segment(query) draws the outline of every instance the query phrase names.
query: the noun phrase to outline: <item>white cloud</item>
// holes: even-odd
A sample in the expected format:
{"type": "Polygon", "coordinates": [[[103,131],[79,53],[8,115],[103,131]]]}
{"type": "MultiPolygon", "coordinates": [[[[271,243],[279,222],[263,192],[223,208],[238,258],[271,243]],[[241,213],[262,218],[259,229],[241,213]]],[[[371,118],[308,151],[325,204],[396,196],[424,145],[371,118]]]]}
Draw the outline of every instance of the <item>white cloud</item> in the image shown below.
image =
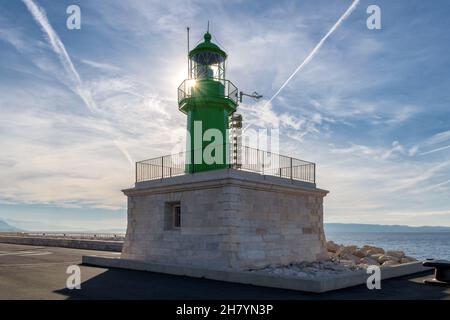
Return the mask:
{"type": "Polygon", "coordinates": [[[449,139],[450,141],[450,130],[448,130],[434,135],[428,139],[427,140],[425,144],[428,145],[433,145],[448,141],[449,139]]]}

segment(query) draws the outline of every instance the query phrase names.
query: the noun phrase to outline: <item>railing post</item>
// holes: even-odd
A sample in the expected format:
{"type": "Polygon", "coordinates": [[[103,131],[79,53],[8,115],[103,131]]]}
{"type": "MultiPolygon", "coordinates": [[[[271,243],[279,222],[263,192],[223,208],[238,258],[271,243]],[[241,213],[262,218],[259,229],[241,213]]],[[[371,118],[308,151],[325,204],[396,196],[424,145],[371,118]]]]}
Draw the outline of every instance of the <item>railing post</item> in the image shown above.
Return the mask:
{"type": "Polygon", "coordinates": [[[139,182],[138,181],[138,162],[136,162],[135,165],[135,183],[139,182]]]}
{"type": "Polygon", "coordinates": [[[264,172],[265,160],[264,162],[265,156],[265,151],[261,152],[263,153],[262,160],[262,173],[264,176],[264,172]]]}
{"type": "Polygon", "coordinates": [[[293,177],[293,160],[291,156],[290,158],[290,178],[292,181],[293,177]]]}
{"type": "Polygon", "coordinates": [[[163,180],[164,176],[164,157],[165,156],[161,157],[161,170],[162,168],[161,177],[163,180]]]}
{"type": "Polygon", "coordinates": [[[259,154],[260,150],[258,148],[256,154],[257,160],[256,158],[257,162],[256,164],[257,170],[257,172],[260,172],[260,165],[259,161],[260,163],[259,154]]]}
{"type": "Polygon", "coordinates": [[[315,181],[316,173],[316,165],[314,162],[313,167],[313,183],[317,182],[315,181]]]}

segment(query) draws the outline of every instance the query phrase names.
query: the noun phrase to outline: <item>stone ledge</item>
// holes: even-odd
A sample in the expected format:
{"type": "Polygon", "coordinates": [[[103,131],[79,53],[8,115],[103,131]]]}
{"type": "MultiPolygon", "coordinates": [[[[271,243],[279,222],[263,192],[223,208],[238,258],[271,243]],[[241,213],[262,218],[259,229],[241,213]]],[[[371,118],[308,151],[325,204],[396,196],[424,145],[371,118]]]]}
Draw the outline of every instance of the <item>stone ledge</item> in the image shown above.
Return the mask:
{"type": "Polygon", "coordinates": [[[38,246],[61,247],[79,249],[94,250],[105,251],[120,252],[122,251],[123,241],[92,240],[80,239],[51,238],[39,237],[6,236],[0,236],[0,243],[16,244],[38,246]]]}
{"type": "MultiPolygon", "coordinates": [[[[305,279],[290,277],[275,276],[253,272],[238,271],[226,269],[210,269],[195,267],[170,265],[151,263],[140,261],[98,256],[83,256],[82,264],[101,267],[127,269],[185,276],[237,283],[248,284],[252,285],[317,293],[325,292],[365,284],[369,275],[364,270],[356,271],[351,274],[347,274],[321,279],[305,279]]],[[[381,276],[382,280],[413,274],[430,270],[430,268],[423,267],[421,262],[413,262],[405,264],[381,268],[381,276]]]]}
{"type": "Polygon", "coordinates": [[[266,190],[286,192],[299,191],[303,191],[307,193],[315,194],[319,193],[325,195],[329,192],[316,187],[316,184],[312,183],[273,176],[264,175],[252,172],[233,169],[217,170],[154,180],[139,182],[133,188],[121,190],[128,196],[144,195],[149,194],[156,193],[179,192],[185,190],[199,190],[207,188],[230,186],[235,186],[259,190],[266,190]]]}

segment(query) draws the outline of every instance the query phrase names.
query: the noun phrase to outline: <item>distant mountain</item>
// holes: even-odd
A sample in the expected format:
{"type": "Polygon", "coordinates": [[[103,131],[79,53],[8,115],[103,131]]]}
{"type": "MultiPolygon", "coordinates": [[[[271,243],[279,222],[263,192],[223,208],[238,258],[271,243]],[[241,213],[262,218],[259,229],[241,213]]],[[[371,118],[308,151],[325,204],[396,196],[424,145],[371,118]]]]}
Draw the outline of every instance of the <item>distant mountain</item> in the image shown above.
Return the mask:
{"type": "MultiPolygon", "coordinates": [[[[395,232],[416,233],[450,232],[450,227],[430,226],[413,227],[404,225],[390,225],[368,224],[335,223],[324,223],[325,232],[367,233],[395,232]]],[[[61,231],[74,232],[99,233],[125,233],[127,228],[94,229],[72,230],[70,228],[58,227],[60,228],[55,227],[51,229],[41,228],[45,231],[50,231],[63,232],[61,231]]],[[[0,219],[0,232],[18,232],[25,230],[17,227],[16,227],[0,219]]]]}
{"type": "Polygon", "coordinates": [[[374,233],[387,232],[404,232],[419,233],[442,232],[450,232],[450,227],[430,226],[426,226],[414,227],[402,225],[389,225],[367,224],[357,224],[335,223],[324,223],[325,232],[370,232],[374,233]]]}
{"type": "Polygon", "coordinates": [[[11,225],[2,220],[0,220],[0,232],[17,232],[22,231],[22,230],[11,225]]]}

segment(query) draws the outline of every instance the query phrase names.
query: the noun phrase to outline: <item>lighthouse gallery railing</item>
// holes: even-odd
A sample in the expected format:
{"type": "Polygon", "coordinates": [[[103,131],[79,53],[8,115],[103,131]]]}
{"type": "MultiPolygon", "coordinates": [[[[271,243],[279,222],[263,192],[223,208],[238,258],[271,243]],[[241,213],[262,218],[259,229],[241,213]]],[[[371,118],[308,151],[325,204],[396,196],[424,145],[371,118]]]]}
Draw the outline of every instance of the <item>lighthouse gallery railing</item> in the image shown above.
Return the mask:
{"type": "MultiPolygon", "coordinates": [[[[241,145],[240,156],[238,157],[233,156],[233,150],[230,151],[230,159],[229,168],[246,171],[255,172],[264,175],[274,176],[312,183],[315,183],[315,163],[310,162],[261,150],[241,145]]],[[[136,162],[136,182],[168,178],[186,174],[186,152],[180,152],[180,153],[154,158],[136,162]]]]}
{"type": "MultiPolygon", "coordinates": [[[[216,81],[221,82],[224,87],[224,97],[234,101],[237,105],[238,101],[238,90],[236,86],[229,80],[222,79],[216,78],[210,78],[216,81]]],[[[185,79],[182,83],[178,88],[178,100],[179,104],[182,100],[192,97],[192,90],[195,86],[195,80],[191,79],[185,79]]]]}

